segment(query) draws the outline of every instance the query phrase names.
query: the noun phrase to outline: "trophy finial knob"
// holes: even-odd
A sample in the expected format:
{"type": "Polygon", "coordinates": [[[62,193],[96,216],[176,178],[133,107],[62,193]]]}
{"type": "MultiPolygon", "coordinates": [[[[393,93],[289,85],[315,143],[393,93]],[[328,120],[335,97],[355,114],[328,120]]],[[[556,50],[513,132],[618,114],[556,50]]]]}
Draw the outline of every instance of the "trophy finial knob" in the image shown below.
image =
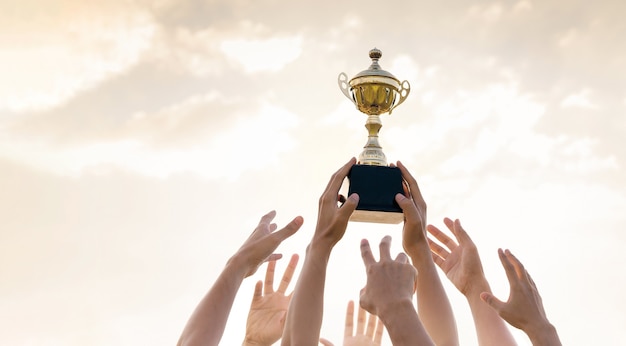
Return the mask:
{"type": "Polygon", "coordinates": [[[376,48],[373,48],[373,49],[369,51],[369,57],[373,60],[377,60],[381,58],[382,56],[382,51],[376,48]]]}

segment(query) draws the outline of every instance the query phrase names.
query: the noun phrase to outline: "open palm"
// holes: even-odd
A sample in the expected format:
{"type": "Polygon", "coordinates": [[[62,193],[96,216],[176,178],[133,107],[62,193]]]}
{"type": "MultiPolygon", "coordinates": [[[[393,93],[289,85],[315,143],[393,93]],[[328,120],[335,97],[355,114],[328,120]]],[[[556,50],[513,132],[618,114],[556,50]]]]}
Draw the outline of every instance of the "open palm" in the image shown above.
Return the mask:
{"type": "Polygon", "coordinates": [[[246,325],[246,341],[258,345],[271,345],[281,338],[285,323],[285,319],[291,297],[291,295],[285,295],[285,292],[290,282],[296,267],[298,260],[298,255],[293,255],[280,283],[278,290],[274,291],[273,286],[273,281],[276,261],[269,261],[264,284],[260,280],[256,285],[246,325]]]}
{"type": "Polygon", "coordinates": [[[459,220],[453,221],[447,218],[443,221],[457,239],[458,244],[436,227],[428,224],[427,231],[440,241],[444,247],[429,239],[429,243],[435,263],[441,268],[448,278],[457,288],[461,293],[466,294],[470,291],[472,285],[484,279],[484,274],[477,248],[471,239],[463,229],[460,224],[459,220]]]}

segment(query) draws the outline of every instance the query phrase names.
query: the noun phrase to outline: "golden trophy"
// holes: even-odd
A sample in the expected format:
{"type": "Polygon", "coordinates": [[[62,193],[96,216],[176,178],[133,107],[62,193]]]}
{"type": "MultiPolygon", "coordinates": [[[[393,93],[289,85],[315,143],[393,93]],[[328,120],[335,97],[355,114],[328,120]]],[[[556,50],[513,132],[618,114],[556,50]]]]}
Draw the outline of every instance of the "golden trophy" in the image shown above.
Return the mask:
{"type": "Polygon", "coordinates": [[[406,80],[401,82],[394,76],[381,68],[378,62],[383,53],[378,49],[373,48],[369,53],[372,62],[367,70],[362,71],[349,80],[345,73],[340,73],[338,77],[338,84],[344,95],[354,103],[359,111],[367,115],[365,126],[368,132],[368,139],[364,148],[348,176],[349,182],[349,194],[355,192],[359,194],[360,199],[357,207],[350,220],[362,222],[399,223],[403,221],[402,210],[395,201],[395,194],[404,192],[401,174],[397,167],[389,167],[384,154],[378,140],[378,134],[382,126],[380,114],[390,113],[406,99],[410,91],[410,84],[406,80]]]}

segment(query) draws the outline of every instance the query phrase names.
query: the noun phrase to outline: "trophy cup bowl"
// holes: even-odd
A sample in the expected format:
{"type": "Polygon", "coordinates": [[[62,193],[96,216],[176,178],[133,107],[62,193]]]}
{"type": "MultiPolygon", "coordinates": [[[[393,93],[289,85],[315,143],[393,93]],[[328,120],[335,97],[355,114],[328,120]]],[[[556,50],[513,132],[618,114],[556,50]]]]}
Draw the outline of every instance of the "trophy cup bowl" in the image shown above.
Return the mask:
{"type": "Polygon", "coordinates": [[[406,99],[410,91],[410,84],[406,80],[401,82],[394,76],[380,67],[378,61],[382,56],[382,52],[374,47],[369,53],[372,63],[368,69],[360,72],[349,81],[346,73],[339,73],[338,84],[344,95],[354,103],[359,111],[367,115],[365,126],[368,131],[368,140],[355,165],[348,176],[350,182],[349,193],[357,192],[360,197],[359,205],[351,217],[350,221],[388,223],[400,223],[403,219],[402,211],[395,201],[395,194],[404,192],[401,174],[398,168],[388,166],[387,161],[378,140],[378,134],[382,126],[380,114],[390,113],[406,99]]]}

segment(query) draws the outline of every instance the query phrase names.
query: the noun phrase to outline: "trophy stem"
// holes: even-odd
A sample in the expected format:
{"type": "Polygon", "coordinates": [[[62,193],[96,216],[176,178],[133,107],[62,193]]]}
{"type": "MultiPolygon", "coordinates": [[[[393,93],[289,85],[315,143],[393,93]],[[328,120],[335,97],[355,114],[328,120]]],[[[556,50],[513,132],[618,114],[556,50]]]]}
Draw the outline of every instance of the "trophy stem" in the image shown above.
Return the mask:
{"type": "Polygon", "coordinates": [[[366,122],[365,126],[368,131],[368,139],[363,151],[359,156],[359,164],[379,166],[387,166],[386,157],[378,141],[378,134],[382,126],[382,124],[379,115],[369,115],[366,122]]]}

